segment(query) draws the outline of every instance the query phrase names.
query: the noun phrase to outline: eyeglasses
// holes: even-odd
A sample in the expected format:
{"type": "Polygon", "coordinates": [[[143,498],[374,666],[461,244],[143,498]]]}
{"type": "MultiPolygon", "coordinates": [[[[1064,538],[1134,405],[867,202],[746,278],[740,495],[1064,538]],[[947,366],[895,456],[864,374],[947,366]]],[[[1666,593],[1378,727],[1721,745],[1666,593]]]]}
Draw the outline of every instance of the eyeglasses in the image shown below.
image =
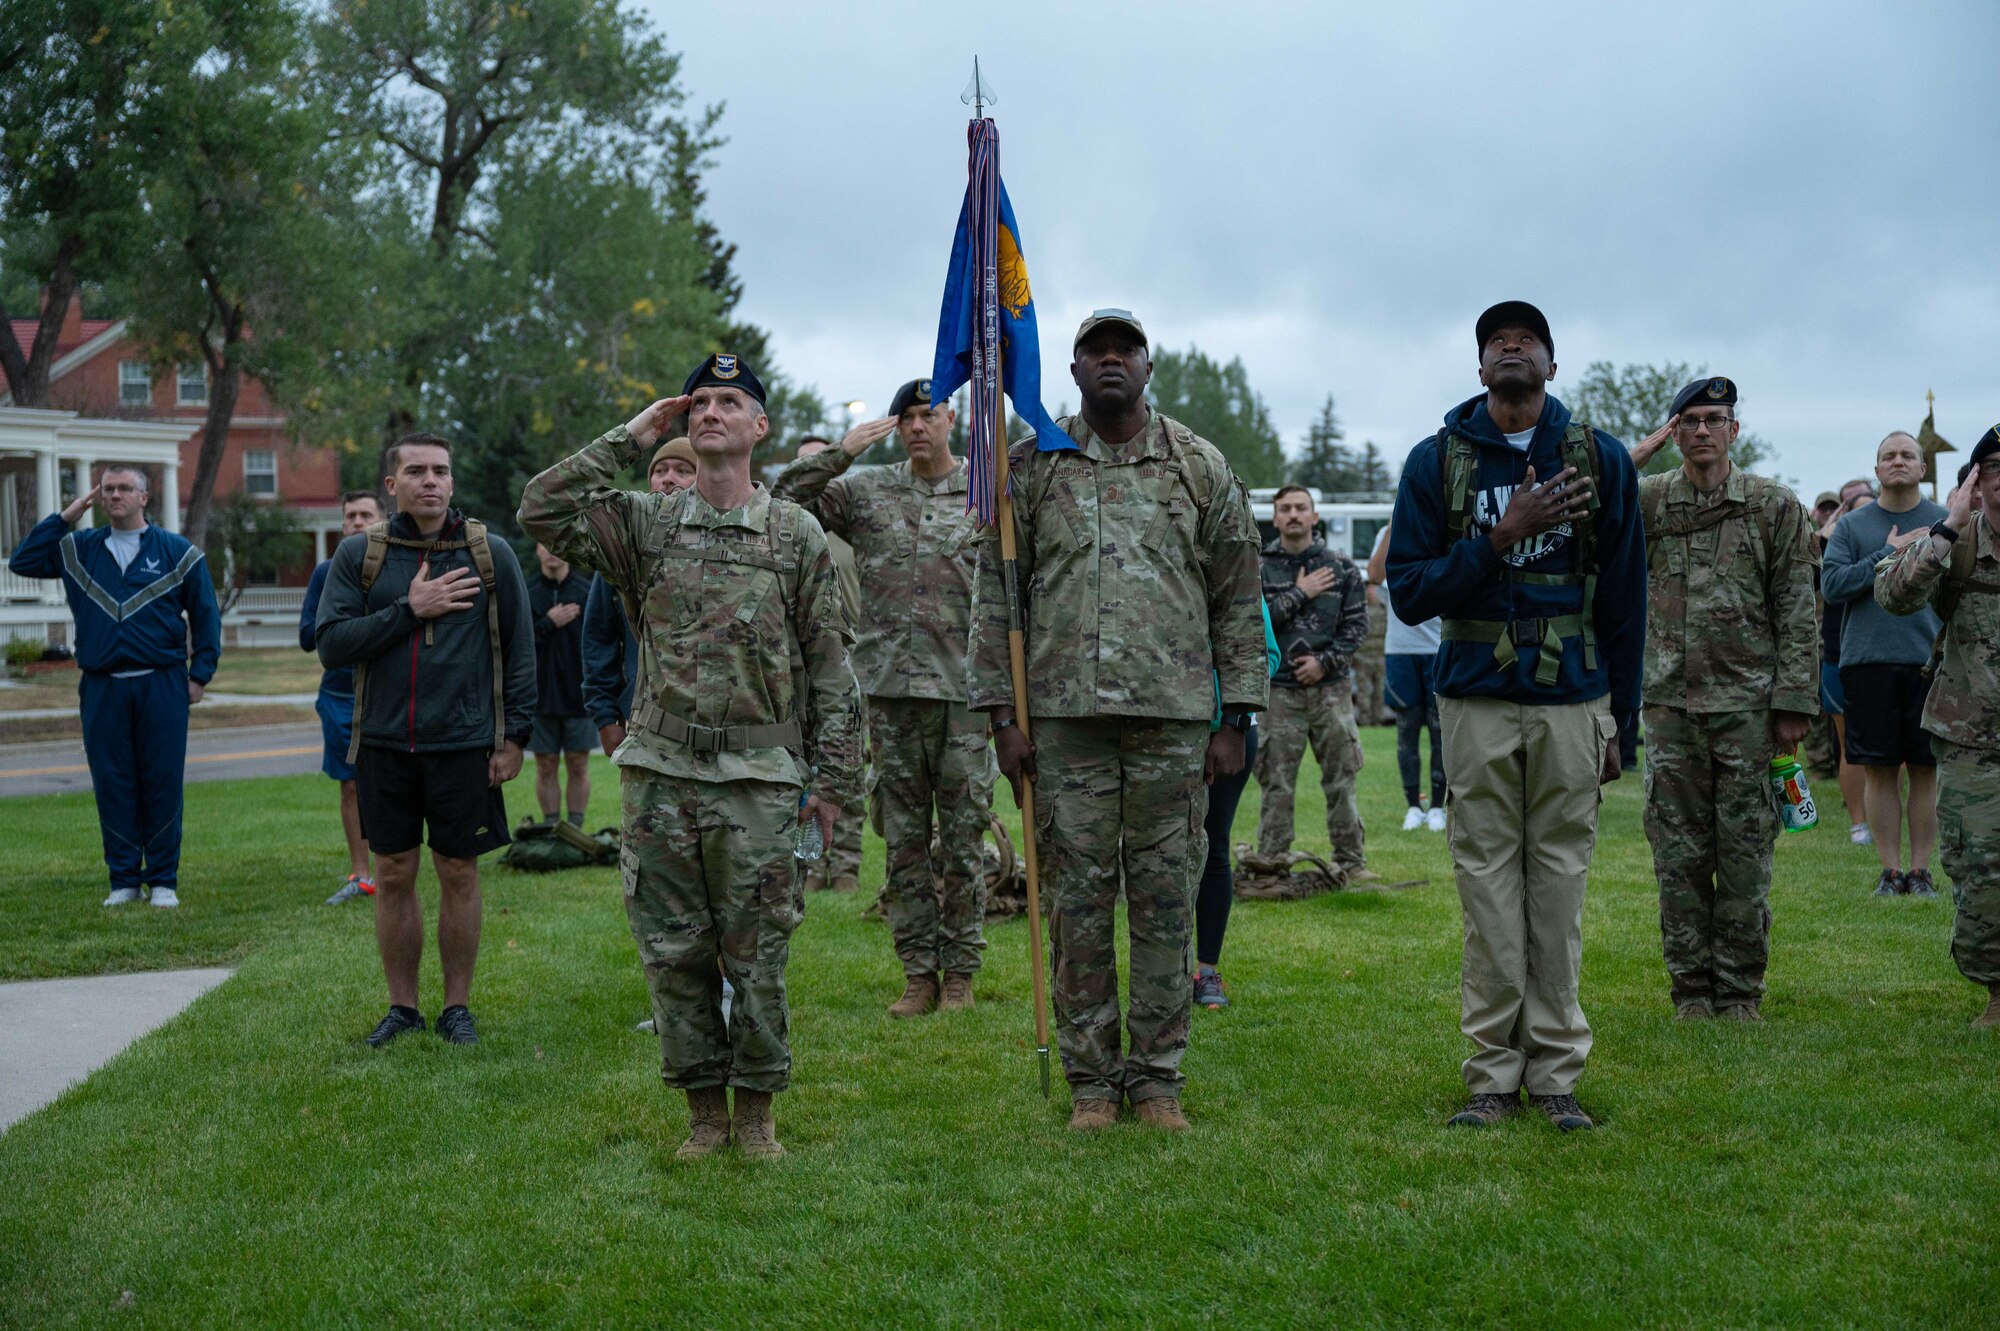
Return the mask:
{"type": "Polygon", "coordinates": [[[131,494],[141,493],[138,487],[129,485],[101,485],[98,492],[104,496],[131,494]]]}
{"type": "Polygon", "coordinates": [[[1723,426],[1732,423],[1733,417],[1727,415],[1715,416],[1689,417],[1684,415],[1677,421],[1677,430],[1681,433],[1693,435],[1705,427],[1716,433],[1721,432],[1723,426]]]}

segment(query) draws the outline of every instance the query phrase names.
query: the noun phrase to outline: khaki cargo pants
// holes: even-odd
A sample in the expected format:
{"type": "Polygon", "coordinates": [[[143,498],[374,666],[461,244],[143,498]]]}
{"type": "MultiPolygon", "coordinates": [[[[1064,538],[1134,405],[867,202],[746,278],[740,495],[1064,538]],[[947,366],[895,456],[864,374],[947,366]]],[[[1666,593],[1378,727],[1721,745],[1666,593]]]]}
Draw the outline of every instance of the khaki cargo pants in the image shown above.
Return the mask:
{"type": "Polygon", "coordinates": [[[1578,997],[1581,949],[1581,914],[1600,805],[1599,772],[1607,742],[1615,741],[1618,729],[1606,698],[1560,706],[1525,705],[1485,698],[1439,698],[1451,800],[1450,842],[1464,922],[1461,1029],[1475,1047],[1461,1069],[1472,1093],[1564,1094],[1573,1090],[1593,1042],[1578,997]]]}

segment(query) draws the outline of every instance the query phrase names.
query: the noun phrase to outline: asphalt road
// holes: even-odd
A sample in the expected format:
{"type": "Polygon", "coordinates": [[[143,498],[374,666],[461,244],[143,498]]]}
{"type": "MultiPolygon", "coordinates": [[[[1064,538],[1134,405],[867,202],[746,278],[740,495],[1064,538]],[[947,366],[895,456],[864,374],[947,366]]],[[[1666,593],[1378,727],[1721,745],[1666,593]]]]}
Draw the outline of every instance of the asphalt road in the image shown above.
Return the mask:
{"type": "MultiPolygon", "coordinates": [[[[322,758],[322,732],[316,723],[195,731],[189,733],[186,781],[191,782],[297,775],[319,771],[322,758]]],[[[80,739],[0,746],[0,797],[89,791],[92,783],[80,739]]]]}

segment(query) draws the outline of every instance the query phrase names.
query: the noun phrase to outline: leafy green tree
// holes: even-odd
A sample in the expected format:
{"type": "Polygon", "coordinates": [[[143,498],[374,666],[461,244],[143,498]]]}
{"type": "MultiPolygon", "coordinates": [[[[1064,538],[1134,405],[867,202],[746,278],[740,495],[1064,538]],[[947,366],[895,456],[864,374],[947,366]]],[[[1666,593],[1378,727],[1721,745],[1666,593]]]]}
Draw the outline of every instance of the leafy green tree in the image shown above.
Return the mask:
{"type": "Polygon", "coordinates": [[[1386,461],[1377,445],[1372,441],[1365,441],[1355,463],[1355,489],[1362,492],[1379,493],[1391,491],[1394,487],[1394,478],[1386,461]]]}
{"type": "Polygon", "coordinates": [[[239,492],[216,505],[205,528],[203,544],[205,559],[223,613],[230,611],[250,583],[273,579],[298,558],[300,547],[296,520],[289,509],[239,492]]]}
{"type": "Polygon", "coordinates": [[[1316,488],[1324,494],[1354,489],[1354,460],[1344,443],[1345,433],[1336,414],[1334,397],[1329,393],[1318,416],[1309,428],[1306,442],[1297,459],[1291,464],[1284,481],[1316,488]]]}
{"type": "Polygon", "coordinates": [[[1192,346],[1185,352],[1163,350],[1156,352],[1149,396],[1156,407],[1216,445],[1246,486],[1269,486],[1282,482],[1286,464],[1281,442],[1264,400],[1252,389],[1240,357],[1224,365],[1192,346]]]}
{"type": "MultiPolygon", "coordinates": [[[[1668,362],[1657,365],[1628,364],[1618,368],[1606,360],[1591,363],[1571,391],[1560,395],[1578,420],[1610,433],[1630,447],[1666,423],[1675,394],[1689,382],[1708,373],[1705,365],[1691,368],[1685,363],[1668,362]]],[[[1771,455],[1769,446],[1751,431],[1743,430],[1730,452],[1734,464],[1747,470],[1771,455]]],[[[1643,470],[1651,475],[1680,467],[1680,451],[1671,438],[1643,470]]]]}

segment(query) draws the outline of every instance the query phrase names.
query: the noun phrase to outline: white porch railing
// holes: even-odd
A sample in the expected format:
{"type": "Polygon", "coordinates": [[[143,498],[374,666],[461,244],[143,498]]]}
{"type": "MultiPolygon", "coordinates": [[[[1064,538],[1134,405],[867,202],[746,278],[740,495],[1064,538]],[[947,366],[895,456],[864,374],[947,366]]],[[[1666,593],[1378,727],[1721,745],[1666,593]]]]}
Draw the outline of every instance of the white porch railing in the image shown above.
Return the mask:
{"type": "Polygon", "coordinates": [[[0,602],[51,605],[65,604],[61,581],[29,578],[18,576],[0,564],[0,602]]]}
{"type": "Polygon", "coordinates": [[[251,587],[243,590],[231,610],[229,618],[249,617],[288,616],[295,620],[303,608],[305,588],[251,587]]]}

